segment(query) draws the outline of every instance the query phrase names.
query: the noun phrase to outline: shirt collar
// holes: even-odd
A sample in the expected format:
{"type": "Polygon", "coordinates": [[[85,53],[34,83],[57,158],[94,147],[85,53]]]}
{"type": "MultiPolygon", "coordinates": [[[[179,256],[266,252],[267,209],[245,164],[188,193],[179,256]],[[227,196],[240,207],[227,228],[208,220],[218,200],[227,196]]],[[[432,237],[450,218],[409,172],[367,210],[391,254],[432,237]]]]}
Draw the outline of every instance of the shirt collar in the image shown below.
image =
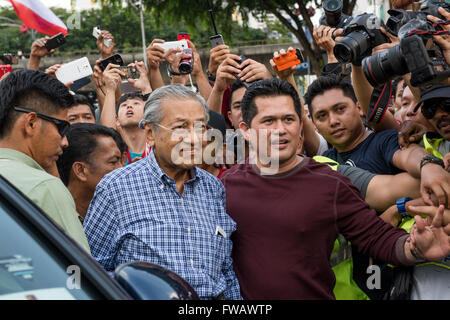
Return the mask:
{"type": "MultiPolygon", "coordinates": [[[[149,155],[145,159],[152,175],[161,181],[166,182],[171,182],[175,183],[174,179],[173,179],[167,175],[164,171],[159,165],[155,157],[154,152],[154,148],[152,148],[149,155]]],[[[200,179],[197,173],[197,168],[193,167],[190,172],[190,176],[191,178],[187,181],[184,183],[192,183],[199,180],[200,179]]]]}
{"type": "Polygon", "coordinates": [[[22,152],[13,149],[5,148],[0,148],[0,159],[6,159],[18,161],[23,163],[33,168],[40,170],[45,171],[35,160],[26,154],[22,152]]]}

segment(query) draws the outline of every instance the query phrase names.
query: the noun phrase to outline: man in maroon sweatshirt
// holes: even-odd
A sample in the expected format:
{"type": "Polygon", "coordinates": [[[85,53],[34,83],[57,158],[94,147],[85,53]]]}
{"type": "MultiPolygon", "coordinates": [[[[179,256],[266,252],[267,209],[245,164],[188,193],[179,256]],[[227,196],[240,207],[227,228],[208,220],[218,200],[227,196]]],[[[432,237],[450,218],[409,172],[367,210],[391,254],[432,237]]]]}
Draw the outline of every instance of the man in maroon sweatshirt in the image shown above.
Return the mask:
{"type": "Polygon", "coordinates": [[[246,299],[334,299],[333,290],[335,279],[329,260],[335,240],[340,233],[362,252],[380,260],[396,265],[412,265],[424,259],[436,259],[450,255],[450,225],[443,226],[443,206],[439,207],[432,221],[426,222],[416,215],[416,224],[410,235],[382,221],[364,201],[358,191],[347,178],[310,158],[297,155],[298,148],[302,143],[301,103],[295,90],[289,83],[276,79],[269,79],[256,82],[249,87],[242,101],[243,121],[239,126],[252,148],[251,155],[245,164],[234,166],[221,177],[226,189],[227,211],[237,224],[237,229],[231,237],[233,244],[232,256],[235,271],[241,286],[242,296],[246,299]],[[268,144],[264,145],[263,134],[267,134],[268,144]]]}

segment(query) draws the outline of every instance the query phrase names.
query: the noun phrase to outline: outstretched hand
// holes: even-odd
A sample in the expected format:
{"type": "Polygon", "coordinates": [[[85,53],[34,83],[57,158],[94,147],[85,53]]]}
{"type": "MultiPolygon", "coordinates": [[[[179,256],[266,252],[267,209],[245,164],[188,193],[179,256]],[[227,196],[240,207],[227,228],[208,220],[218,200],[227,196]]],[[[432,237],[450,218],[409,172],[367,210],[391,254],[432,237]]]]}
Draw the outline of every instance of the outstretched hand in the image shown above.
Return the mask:
{"type": "Polygon", "coordinates": [[[426,133],[427,129],[425,126],[415,121],[406,120],[402,122],[398,131],[398,143],[401,148],[406,148],[412,143],[419,143],[423,139],[423,135],[426,133]]]}
{"type": "Polygon", "coordinates": [[[410,235],[410,248],[417,251],[420,257],[429,260],[434,260],[443,258],[450,255],[450,231],[447,225],[444,224],[444,206],[440,205],[436,210],[436,214],[433,218],[429,217],[424,221],[420,216],[414,216],[416,224],[411,228],[410,235]]]}

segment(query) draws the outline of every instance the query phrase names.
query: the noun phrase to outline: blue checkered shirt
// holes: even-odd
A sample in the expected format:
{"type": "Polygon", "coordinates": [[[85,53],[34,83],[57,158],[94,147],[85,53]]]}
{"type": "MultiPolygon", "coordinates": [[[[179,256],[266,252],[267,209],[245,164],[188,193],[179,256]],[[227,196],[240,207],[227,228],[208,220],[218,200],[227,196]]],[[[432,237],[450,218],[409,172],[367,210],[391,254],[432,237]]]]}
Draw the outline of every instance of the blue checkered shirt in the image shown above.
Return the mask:
{"type": "Polygon", "coordinates": [[[185,279],[196,291],[201,299],[211,299],[223,293],[226,299],[241,299],[240,288],[232,266],[231,254],[232,246],[230,235],[236,228],[236,224],[225,211],[225,188],[219,180],[205,171],[195,168],[191,171],[191,179],[184,184],[184,191],[181,196],[177,191],[175,181],[166,175],[159,166],[152,151],[148,157],[130,165],[114,171],[104,177],[97,187],[84,222],[84,227],[93,258],[97,260],[105,270],[111,272],[121,264],[134,261],[142,261],[158,265],[173,271],[185,279]],[[219,226],[226,234],[226,238],[216,231],[219,226]]]}

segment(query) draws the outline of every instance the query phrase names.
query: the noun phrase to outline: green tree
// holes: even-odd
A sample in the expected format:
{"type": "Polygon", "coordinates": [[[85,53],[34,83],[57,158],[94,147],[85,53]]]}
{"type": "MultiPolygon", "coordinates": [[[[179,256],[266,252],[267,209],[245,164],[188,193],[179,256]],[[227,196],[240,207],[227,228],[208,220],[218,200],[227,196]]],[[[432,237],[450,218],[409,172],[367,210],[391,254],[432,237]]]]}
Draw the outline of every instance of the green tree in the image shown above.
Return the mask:
{"type": "MultiPolygon", "coordinates": [[[[98,26],[111,32],[115,38],[116,48],[120,50],[130,50],[134,48],[140,48],[142,45],[139,12],[131,7],[123,8],[117,5],[111,5],[95,10],[86,10],[79,12],[79,27],[75,23],[76,28],[70,29],[66,44],[57,49],[56,54],[70,54],[75,51],[96,50],[96,41],[92,34],[93,27],[98,26]]],[[[148,11],[144,16],[145,32],[148,43],[155,38],[160,38],[170,41],[176,40],[177,33],[188,31],[197,47],[208,46],[211,33],[209,26],[199,24],[198,28],[183,21],[174,22],[165,20],[157,21],[157,15],[152,11],[148,11]]],[[[0,30],[0,52],[16,52],[20,50],[27,54],[30,50],[32,41],[30,32],[22,35],[18,27],[5,27],[0,30]]],[[[236,21],[229,25],[233,38],[229,39],[231,44],[251,40],[267,40],[267,35],[263,31],[249,28],[245,26],[240,26],[236,21]]],[[[52,10],[62,21],[68,25],[68,18],[77,13],[61,8],[52,8],[52,10]]],[[[19,25],[21,23],[12,7],[0,9],[0,16],[16,20],[19,25]]],[[[45,37],[41,34],[37,34],[36,38],[45,37]]]]}

